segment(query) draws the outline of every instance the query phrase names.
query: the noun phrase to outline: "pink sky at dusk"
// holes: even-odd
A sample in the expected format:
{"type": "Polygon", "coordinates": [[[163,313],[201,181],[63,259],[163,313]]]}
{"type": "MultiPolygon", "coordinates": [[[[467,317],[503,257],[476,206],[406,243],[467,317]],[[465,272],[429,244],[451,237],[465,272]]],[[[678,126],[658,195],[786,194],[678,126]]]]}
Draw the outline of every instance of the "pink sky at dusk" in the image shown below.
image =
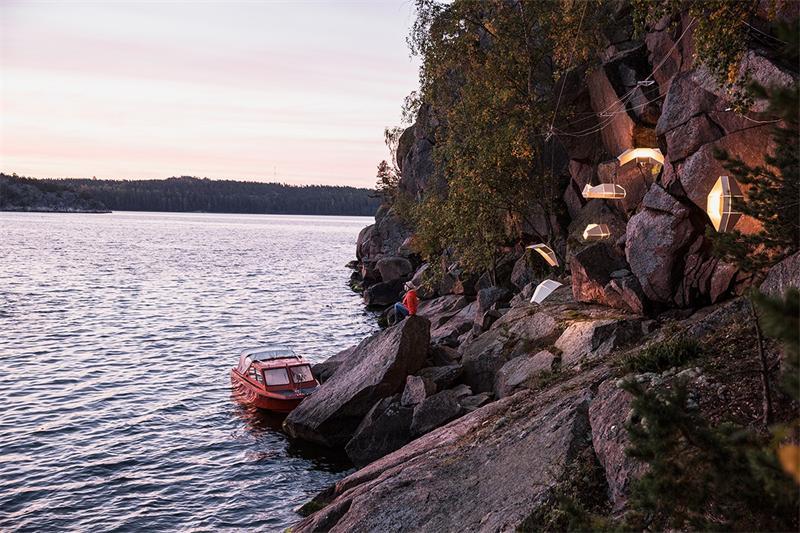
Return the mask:
{"type": "Polygon", "coordinates": [[[411,0],[347,2],[72,2],[0,1],[0,171],[34,177],[163,178],[176,175],[311,184],[374,186],[376,164],[389,156],[383,141],[383,127],[399,125],[402,100],[417,84],[417,62],[410,60],[405,39],[414,14],[411,0]]]}

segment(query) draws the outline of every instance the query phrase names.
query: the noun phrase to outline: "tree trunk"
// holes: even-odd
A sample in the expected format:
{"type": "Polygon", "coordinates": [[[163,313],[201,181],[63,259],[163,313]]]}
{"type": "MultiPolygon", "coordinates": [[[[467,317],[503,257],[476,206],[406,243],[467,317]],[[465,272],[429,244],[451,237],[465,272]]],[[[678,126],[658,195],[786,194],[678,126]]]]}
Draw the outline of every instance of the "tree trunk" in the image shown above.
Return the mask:
{"type": "Polygon", "coordinates": [[[761,380],[762,384],[763,404],[762,410],[763,414],[763,422],[765,426],[769,426],[772,422],[773,418],[773,413],[770,386],[768,361],[764,352],[763,341],[761,330],[758,320],[758,316],[755,309],[752,298],[748,298],[750,311],[753,318],[756,333],[757,345],[761,369],[761,380]]]}

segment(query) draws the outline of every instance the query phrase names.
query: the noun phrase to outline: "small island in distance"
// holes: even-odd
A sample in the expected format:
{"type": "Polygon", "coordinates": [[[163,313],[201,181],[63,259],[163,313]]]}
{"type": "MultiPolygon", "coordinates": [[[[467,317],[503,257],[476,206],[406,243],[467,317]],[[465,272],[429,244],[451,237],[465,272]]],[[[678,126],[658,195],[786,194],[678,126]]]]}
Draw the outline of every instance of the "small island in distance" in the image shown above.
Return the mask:
{"type": "Polygon", "coordinates": [[[0,211],[73,212],[103,213],[116,210],[125,211],[197,212],[222,213],[364,216],[372,216],[380,202],[374,190],[356,187],[315,185],[299,186],[277,183],[225,180],[215,180],[185,176],[156,180],[62,179],[37,179],[0,173],[0,211]]]}

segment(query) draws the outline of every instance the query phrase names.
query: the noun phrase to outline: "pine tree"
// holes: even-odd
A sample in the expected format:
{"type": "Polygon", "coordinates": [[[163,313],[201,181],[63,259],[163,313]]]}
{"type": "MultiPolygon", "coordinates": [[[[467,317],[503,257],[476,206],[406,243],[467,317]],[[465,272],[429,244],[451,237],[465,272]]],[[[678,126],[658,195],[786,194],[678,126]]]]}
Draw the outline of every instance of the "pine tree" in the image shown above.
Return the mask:
{"type": "Polygon", "coordinates": [[[630,506],[624,529],[639,530],[688,529],[692,530],[713,529],[785,531],[798,530],[798,490],[792,480],[783,470],[773,449],[765,446],[755,434],[730,424],[712,427],[697,409],[684,384],[677,384],[673,389],[647,390],[639,383],[628,381],[623,387],[634,396],[632,418],[627,427],[631,441],[630,455],[647,463],[649,470],[633,487],[630,506]]]}

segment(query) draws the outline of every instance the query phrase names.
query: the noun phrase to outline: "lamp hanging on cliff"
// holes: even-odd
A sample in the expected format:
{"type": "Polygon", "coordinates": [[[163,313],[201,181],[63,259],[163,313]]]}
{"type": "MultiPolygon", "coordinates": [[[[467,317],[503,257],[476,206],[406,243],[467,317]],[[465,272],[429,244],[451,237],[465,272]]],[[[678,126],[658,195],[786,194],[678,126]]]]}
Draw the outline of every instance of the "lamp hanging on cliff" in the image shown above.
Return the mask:
{"type": "Polygon", "coordinates": [[[553,291],[563,284],[553,280],[547,279],[538,284],[530,301],[532,303],[541,304],[543,300],[547,298],[553,291]]]}
{"type": "Polygon", "coordinates": [[[646,164],[651,166],[651,172],[655,175],[659,172],[664,163],[663,155],[659,149],[647,148],[635,148],[633,149],[628,149],[617,157],[621,166],[634,161],[638,164],[646,164]]]}
{"type": "Polygon", "coordinates": [[[589,224],[586,228],[583,233],[583,239],[587,241],[602,240],[610,237],[610,230],[606,224],[589,224]]]}
{"type": "Polygon", "coordinates": [[[713,225],[718,232],[726,232],[734,227],[743,213],[733,210],[734,198],[743,198],[742,194],[737,182],[728,176],[720,176],[709,193],[707,199],[707,213],[713,225]]]}
{"type": "Polygon", "coordinates": [[[615,200],[618,199],[624,199],[626,196],[626,191],[622,186],[611,183],[605,183],[593,186],[586,184],[583,190],[582,194],[584,198],[611,199],[615,200]]]}
{"type": "Polygon", "coordinates": [[[557,267],[558,265],[558,261],[554,252],[550,247],[545,244],[537,244],[535,245],[527,246],[527,249],[532,249],[539,253],[545,260],[550,266],[557,267]]]}

